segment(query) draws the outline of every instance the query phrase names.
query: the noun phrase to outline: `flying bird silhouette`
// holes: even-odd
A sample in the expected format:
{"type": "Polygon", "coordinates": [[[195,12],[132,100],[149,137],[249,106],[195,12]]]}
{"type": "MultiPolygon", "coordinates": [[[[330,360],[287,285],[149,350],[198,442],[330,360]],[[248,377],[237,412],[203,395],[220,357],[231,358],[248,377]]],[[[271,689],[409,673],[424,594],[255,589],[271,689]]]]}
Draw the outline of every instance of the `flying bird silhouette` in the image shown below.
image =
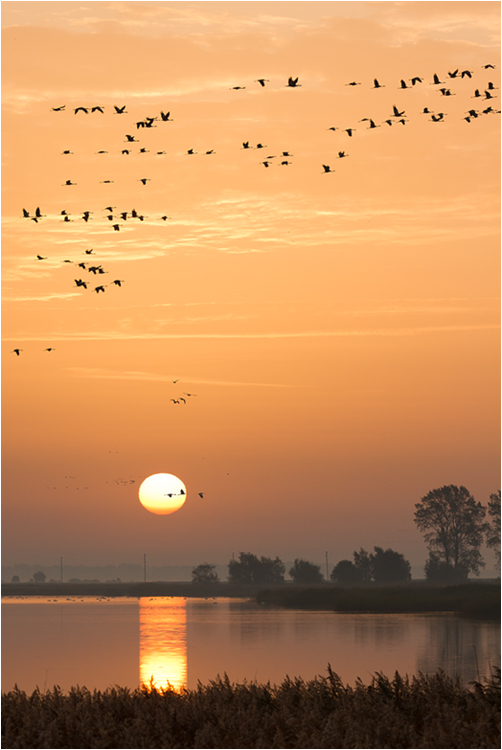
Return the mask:
{"type": "Polygon", "coordinates": [[[10,353],[16,353],[17,356],[19,356],[21,351],[23,351],[22,349],[16,348],[10,353]]]}
{"type": "Polygon", "coordinates": [[[300,84],[298,84],[299,77],[295,78],[289,77],[288,80],[287,87],[297,87],[302,85],[300,84]]]}

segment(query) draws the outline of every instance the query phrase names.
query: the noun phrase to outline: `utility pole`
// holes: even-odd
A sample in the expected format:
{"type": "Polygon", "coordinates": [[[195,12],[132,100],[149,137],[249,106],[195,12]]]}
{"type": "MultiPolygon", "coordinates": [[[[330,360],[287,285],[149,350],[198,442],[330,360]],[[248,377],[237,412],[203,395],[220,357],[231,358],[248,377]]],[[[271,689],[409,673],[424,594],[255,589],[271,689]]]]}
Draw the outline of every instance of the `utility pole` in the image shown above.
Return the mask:
{"type": "Polygon", "coordinates": [[[326,580],[329,581],[329,575],[328,558],[328,553],[326,550],[325,554],[326,560],[326,580]]]}
{"type": "Polygon", "coordinates": [[[146,583],[147,578],[146,577],[146,554],[144,554],[144,582],[146,583]]]}
{"type": "Polygon", "coordinates": [[[60,560],[60,570],[61,584],[63,581],[63,557],[61,557],[60,560]]]}

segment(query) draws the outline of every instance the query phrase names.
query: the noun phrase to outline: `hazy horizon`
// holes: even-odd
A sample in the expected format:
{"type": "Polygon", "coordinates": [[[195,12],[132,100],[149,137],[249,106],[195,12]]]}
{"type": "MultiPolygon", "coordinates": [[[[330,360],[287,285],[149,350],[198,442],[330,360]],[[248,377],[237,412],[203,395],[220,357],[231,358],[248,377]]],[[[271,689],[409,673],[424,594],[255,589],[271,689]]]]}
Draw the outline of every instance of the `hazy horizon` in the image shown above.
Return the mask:
{"type": "MultiPolygon", "coordinates": [[[[500,483],[500,4],[493,2],[2,2],[2,281],[3,285],[2,408],[3,466],[2,470],[3,562],[10,567],[20,560],[112,564],[128,559],[163,566],[221,562],[242,551],[289,560],[304,558],[322,565],[327,550],[331,567],[360,548],[389,547],[404,555],[414,570],[424,566],[428,550],[413,521],[416,503],[432,489],[451,484],[465,486],[485,507],[500,483]],[[171,472],[187,486],[186,503],[173,515],[155,516],[140,505],[137,489],[146,476],[171,472]]],[[[483,549],[486,577],[495,574],[493,554],[483,549]]]]}

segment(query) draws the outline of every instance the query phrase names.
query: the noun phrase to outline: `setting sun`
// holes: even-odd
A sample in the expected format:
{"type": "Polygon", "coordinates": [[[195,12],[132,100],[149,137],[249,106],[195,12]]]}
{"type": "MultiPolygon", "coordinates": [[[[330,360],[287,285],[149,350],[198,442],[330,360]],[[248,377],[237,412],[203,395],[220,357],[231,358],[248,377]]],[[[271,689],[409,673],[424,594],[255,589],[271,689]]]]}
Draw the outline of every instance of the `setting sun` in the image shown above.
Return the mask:
{"type": "Polygon", "coordinates": [[[174,513],[182,507],[186,499],[186,488],[182,481],[173,475],[165,473],[159,473],[150,476],[143,481],[139,489],[139,498],[142,505],[149,511],[156,514],[163,515],[174,513]]]}

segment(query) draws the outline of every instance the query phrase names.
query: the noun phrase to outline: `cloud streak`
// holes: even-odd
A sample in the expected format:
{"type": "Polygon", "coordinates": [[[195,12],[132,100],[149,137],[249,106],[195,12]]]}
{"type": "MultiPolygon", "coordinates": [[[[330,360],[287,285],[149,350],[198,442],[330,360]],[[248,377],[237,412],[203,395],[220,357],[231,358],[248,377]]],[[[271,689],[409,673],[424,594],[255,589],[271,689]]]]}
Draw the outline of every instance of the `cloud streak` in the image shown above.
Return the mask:
{"type": "Polygon", "coordinates": [[[280,339],[335,338],[402,337],[410,337],[441,333],[469,333],[500,330],[500,324],[461,324],[457,325],[438,325],[388,328],[379,328],[297,331],[235,332],[229,333],[209,332],[187,333],[162,333],[149,331],[132,333],[124,331],[83,331],[79,333],[66,333],[58,332],[42,336],[20,335],[16,337],[4,337],[3,341],[33,341],[46,340],[49,336],[53,341],[130,340],[174,340],[178,339],[235,340],[280,339]]]}

